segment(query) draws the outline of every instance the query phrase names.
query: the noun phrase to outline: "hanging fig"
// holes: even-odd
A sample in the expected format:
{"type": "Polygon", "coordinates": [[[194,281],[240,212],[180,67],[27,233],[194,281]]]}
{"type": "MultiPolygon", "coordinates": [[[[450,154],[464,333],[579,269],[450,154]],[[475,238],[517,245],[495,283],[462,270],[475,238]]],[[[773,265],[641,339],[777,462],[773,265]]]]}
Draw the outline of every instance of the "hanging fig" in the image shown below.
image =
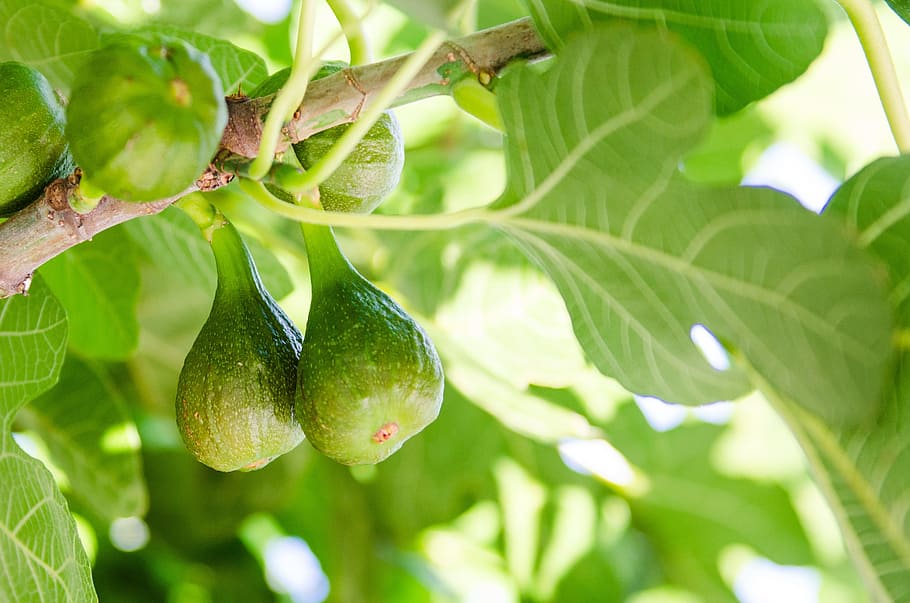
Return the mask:
{"type": "Polygon", "coordinates": [[[252,259],[238,232],[229,222],[211,233],[211,246],[216,260],[218,283],[211,311],[186,358],[179,379],[176,406],[177,423],[187,448],[200,462],[220,471],[247,470],[257,469],[297,446],[305,438],[294,411],[297,366],[301,345],[301,334],[263,287],[252,259]]]}
{"type": "Polygon", "coordinates": [[[329,227],[304,225],[313,296],[298,372],[297,415],[311,444],[328,457],[347,465],[377,463],[388,457],[438,416],[443,396],[444,381],[442,367],[434,345],[421,327],[394,301],[358,273],[343,255],[329,227]]]}

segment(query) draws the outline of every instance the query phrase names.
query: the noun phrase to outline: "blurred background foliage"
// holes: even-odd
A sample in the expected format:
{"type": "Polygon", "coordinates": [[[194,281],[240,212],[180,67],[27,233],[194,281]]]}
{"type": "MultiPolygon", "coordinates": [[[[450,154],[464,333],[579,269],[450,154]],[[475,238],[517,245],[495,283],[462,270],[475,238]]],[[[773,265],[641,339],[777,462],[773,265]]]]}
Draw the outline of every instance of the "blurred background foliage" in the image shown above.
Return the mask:
{"type": "MultiPolygon", "coordinates": [[[[445,233],[341,231],[343,247],[357,266],[426,324],[444,359],[448,383],[441,417],[388,461],[374,467],[344,468],[320,456],[306,444],[255,474],[219,474],[197,463],[184,451],[173,421],[173,398],[183,359],[208,312],[215,283],[212,255],[189,220],[175,210],[133,222],[96,238],[93,254],[129,263],[118,275],[136,294],[120,301],[138,308],[136,324],[120,330],[138,332],[137,352],[98,359],[77,320],[71,328],[70,354],[59,385],[31,404],[17,421],[19,443],[51,464],[77,518],[101,601],[193,603],[270,601],[367,603],[628,601],[634,603],[746,602],[860,602],[866,599],[844,552],[833,518],[807,475],[798,446],[760,397],[693,410],[631,396],[588,365],[575,340],[562,301],[552,285],[496,232],[471,226],[445,233]],[[79,428],[89,422],[109,426],[102,434],[79,428]],[[54,464],[57,458],[83,459],[84,463],[54,464]]],[[[746,110],[717,121],[709,138],[684,161],[683,172],[699,182],[772,184],[818,209],[839,181],[877,155],[890,151],[890,137],[855,36],[834,13],[826,50],[806,76],[746,110]]],[[[379,211],[429,213],[483,204],[497,198],[505,182],[501,137],[441,98],[398,109],[408,149],[401,186],[379,211]]],[[[167,25],[225,38],[266,58],[270,72],[290,64],[291,3],[175,0],[60,0],[99,27],[167,25]]],[[[211,195],[247,236],[268,289],[302,328],[310,297],[303,246],[297,225],[265,213],[230,186],[211,195]]],[[[365,23],[378,57],[412,50],[431,25],[441,24],[452,2],[400,0],[374,9],[365,23]]],[[[525,14],[519,0],[481,1],[468,28],[492,26],[525,14]]],[[[91,256],[43,272],[52,288],[91,256]]],[[[910,44],[895,35],[899,70],[910,71],[910,44]]],[[[337,27],[326,7],[317,30],[327,40],[337,27]]],[[[880,11],[888,30],[901,26],[896,15],[880,11]]],[[[346,48],[336,44],[326,58],[346,58],[346,48]]],[[[110,319],[104,308],[90,322],[110,319]]]]}

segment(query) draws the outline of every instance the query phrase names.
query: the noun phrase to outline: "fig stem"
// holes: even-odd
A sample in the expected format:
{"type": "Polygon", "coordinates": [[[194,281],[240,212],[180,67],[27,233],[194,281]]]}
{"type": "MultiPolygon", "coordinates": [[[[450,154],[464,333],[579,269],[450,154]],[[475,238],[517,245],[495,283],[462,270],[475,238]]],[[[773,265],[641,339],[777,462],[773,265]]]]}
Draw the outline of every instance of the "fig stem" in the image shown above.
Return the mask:
{"type": "MultiPolygon", "coordinates": [[[[363,16],[356,15],[351,4],[348,0],[326,0],[339,23],[344,33],[349,50],[351,65],[357,65],[371,62],[372,55],[363,25],[363,16]]],[[[368,7],[366,11],[370,11],[372,7],[368,7]]]]}
{"type": "Polygon", "coordinates": [[[310,70],[314,68],[312,42],[315,25],[316,0],[302,0],[301,4],[294,59],[290,75],[284,86],[279,90],[263,127],[259,151],[249,170],[251,177],[259,179],[265,176],[272,164],[278,145],[283,124],[292,118],[294,112],[301,103],[305,95],[311,75],[310,70]]]}
{"type": "Polygon", "coordinates": [[[204,238],[211,243],[214,231],[225,225],[227,221],[223,214],[209,202],[205,198],[202,194],[192,193],[175,202],[174,205],[180,208],[185,214],[189,216],[202,232],[204,238]]]}
{"type": "Polygon", "coordinates": [[[313,297],[340,281],[349,279],[358,275],[356,270],[344,255],[340,249],[331,227],[321,225],[302,223],[301,227],[306,247],[313,297]]]}
{"type": "Polygon", "coordinates": [[[502,212],[479,207],[441,214],[404,215],[362,214],[321,210],[310,207],[288,203],[274,197],[261,182],[241,178],[239,187],[257,202],[268,210],[299,222],[319,225],[377,229],[384,230],[449,230],[466,224],[480,222],[495,223],[502,212]]]}
{"type": "Polygon", "coordinates": [[[862,46],[894,139],[901,153],[910,152],[910,120],[896,71],[881,24],[876,13],[876,9],[869,0],[837,0],[849,18],[862,46]]]}

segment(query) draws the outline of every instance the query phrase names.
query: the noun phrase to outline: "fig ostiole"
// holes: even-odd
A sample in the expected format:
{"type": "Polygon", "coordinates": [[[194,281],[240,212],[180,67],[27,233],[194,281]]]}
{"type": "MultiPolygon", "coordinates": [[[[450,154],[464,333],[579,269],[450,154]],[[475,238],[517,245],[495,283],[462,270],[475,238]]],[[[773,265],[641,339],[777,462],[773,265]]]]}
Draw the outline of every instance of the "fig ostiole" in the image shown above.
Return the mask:
{"type": "Polygon", "coordinates": [[[303,225],[313,294],[298,371],[297,415],[309,442],[319,451],[340,463],[349,465],[378,463],[396,451],[437,417],[442,403],[444,382],[442,366],[434,345],[423,329],[393,300],[358,273],[342,254],[329,226],[303,225]]]}
{"type": "Polygon", "coordinates": [[[251,470],[261,468],[272,460],[296,447],[305,437],[295,414],[296,373],[301,345],[301,333],[263,287],[250,254],[234,226],[226,223],[211,232],[211,245],[216,261],[218,283],[211,311],[186,358],[179,378],[176,405],[177,425],[187,448],[200,462],[218,471],[251,470]]]}

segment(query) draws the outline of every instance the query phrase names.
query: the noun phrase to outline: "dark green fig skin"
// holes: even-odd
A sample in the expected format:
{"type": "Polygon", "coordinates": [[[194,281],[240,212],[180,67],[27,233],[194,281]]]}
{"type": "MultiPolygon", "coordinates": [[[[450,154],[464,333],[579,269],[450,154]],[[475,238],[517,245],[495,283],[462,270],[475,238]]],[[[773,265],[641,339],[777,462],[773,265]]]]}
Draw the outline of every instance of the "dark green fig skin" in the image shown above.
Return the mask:
{"type": "Polygon", "coordinates": [[[67,135],[76,162],[95,186],[120,199],[131,201],[149,201],[174,196],[189,187],[204,171],[217,150],[227,119],[227,109],[219,79],[206,55],[180,40],[150,35],[117,36],[113,43],[94,52],[79,71],[67,110],[67,135]]]}
{"type": "Polygon", "coordinates": [[[444,379],[441,363],[433,344],[422,328],[395,302],[358,273],[342,255],[328,226],[305,225],[304,230],[311,271],[313,296],[298,372],[297,415],[311,445],[330,458],[345,465],[376,464],[397,451],[405,441],[418,433],[438,416],[443,397],[444,379]]]}
{"type": "Polygon", "coordinates": [[[177,425],[188,450],[203,464],[220,471],[248,470],[257,469],[297,446],[305,438],[294,411],[297,366],[302,342],[301,334],[263,287],[248,251],[235,228],[227,223],[212,234],[212,248],[216,259],[218,284],[211,311],[185,360],[179,379],[176,403],[177,425]]]}
{"type": "Polygon", "coordinates": [[[71,172],[74,168],[65,134],[65,110],[47,79],[37,70],[17,62],[2,62],[0,66],[0,217],[8,216],[37,198],[48,183],[71,172]]]}

